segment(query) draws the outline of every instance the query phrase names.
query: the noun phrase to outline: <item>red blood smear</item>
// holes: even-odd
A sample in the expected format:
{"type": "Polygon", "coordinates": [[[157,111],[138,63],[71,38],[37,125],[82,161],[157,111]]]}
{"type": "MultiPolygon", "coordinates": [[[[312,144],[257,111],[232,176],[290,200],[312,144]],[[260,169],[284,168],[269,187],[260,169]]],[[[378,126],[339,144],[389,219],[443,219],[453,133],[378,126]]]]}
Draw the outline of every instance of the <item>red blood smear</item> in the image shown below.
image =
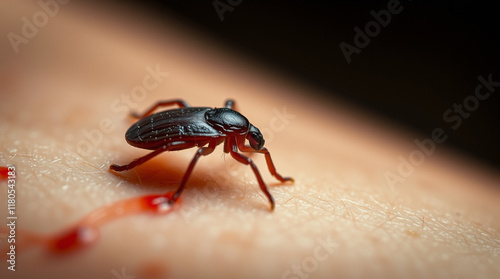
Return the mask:
{"type": "Polygon", "coordinates": [[[63,233],[55,238],[49,239],[49,249],[56,252],[68,252],[80,249],[85,247],[91,244],[95,243],[98,237],[98,232],[94,228],[78,226],[63,233]]]}
{"type": "Polygon", "coordinates": [[[159,262],[152,260],[144,264],[143,265],[138,271],[138,278],[158,279],[159,278],[167,278],[167,268],[164,263],[159,262]]]}
{"type": "Polygon", "coordinates": [[[174,193],[167,193],[163,195],[149,195],[120,201],[98,208],[90,213],[74,226],[64,232],[49,238],[46,244],[48,249],[52,252],[57,253],[66,253],[80,250],[93,244],[99,239],[99,229],[103,224],[124,216],[144,213],[163,214],[169,213],[180,207],[180,199],[173,204],[168,203],[174,193]]]}
{"type": "Polygon", "coordinates": [[[4,166],[0,167],[0,179],[7,179],[8,177],[8,167],[2,167],[4,166]]]}

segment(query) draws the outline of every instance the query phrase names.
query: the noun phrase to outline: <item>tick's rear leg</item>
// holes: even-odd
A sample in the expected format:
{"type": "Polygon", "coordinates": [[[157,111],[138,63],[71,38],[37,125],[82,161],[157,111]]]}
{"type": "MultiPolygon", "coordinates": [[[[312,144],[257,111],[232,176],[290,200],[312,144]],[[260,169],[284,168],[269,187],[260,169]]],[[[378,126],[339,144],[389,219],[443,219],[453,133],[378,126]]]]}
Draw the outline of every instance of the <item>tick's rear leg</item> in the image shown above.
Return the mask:
{"type": "Polygon", "coordinates": [[[130,163],[126,165],[118,165],[114,164],[110,165],[109,169],[112,170],[120,172],[123,171],[131,169],[142,164],[156,156],[161,153],[169,150],[174,148],[179,149],[184,149],[192,147],[196,145],[196,143],[190,142],[174,142],[165,145],[142,157],[136,159],[130,163]]]}
{"type": "Polygon", "coordinates": [[[246,152],[257,153],[261,153],[265,155],[267,165],[269,170],[272,175],[276,177],[279,181],[284,182],[289,181],[294,182],[293,178],[289,177],[284,177],[277,173],[276,169],[273,162],[271,158],[270,152],[264,147],[263,148],[259,150],[255,150],[249,146],[244,145],[244,143],[240,142],[239,141],[238,146],[238,147],[241,151],[246,152]]]}
{"type": "Polygon", "coordinates": [[[162,107],[168,106],[177,105],[182,108],[183,107],[191,107],[188,103],[181,99],[174,99],[176,100],[161,101],[152,106],[151,108],[144,113],[143,114],[139,114],[135,112],[131,112],[131,115],[136,118],[141,118],[141,119],[152,114],[157,108],[162,107]]]}
{"type": "Polygon", "coordinates": [[[185,187],[185,185],[187,182],[194,168],[194,167],[200,156],[205,156],[213,152],[217,144],[217,142],[215,141],[211,141],[208,146],[199,148],[196,153],[189,165],[187,170],[184,175],[180,185],[170,201],[170,203],[172,203],[176,201],[179,197],[185,187]]]}

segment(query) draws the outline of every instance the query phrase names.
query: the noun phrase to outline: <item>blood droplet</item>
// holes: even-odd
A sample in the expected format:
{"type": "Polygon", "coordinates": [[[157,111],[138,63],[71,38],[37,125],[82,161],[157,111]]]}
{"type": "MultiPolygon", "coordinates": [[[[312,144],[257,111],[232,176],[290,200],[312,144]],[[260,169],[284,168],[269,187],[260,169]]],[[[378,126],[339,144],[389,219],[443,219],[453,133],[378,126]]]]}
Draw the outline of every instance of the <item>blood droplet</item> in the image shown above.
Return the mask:
{"type": "Polygon", "coordinates": [[[8,167],[0,166],[0,179],[7,179],[8,177],[8,167]]]}

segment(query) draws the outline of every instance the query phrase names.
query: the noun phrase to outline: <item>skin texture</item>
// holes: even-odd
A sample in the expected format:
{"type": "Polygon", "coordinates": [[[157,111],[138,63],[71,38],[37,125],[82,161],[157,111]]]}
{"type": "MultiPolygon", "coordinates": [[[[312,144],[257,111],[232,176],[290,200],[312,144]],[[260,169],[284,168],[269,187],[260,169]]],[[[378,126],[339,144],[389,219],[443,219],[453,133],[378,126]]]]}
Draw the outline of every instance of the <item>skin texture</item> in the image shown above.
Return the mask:
{"type": "MultiPolygon", "coordinates": [[[[424,278],[498,278],[500,274],[499,174],[440,145],[395,184],[386,181],[387,172],[397,174],[401,156],[407,159],[417,148],[413,140],[423,140],[431,136],[410,134],[400,127],[391,127],[339,101],[314,100],[306,97],[312,89],[295,83],[243,59],[178,25],[160,26],[143,16],[124,11],[111,16],[106,7],[92,8],[70,2],[56,16],[14,54],[11,45],[3,39],[0,81],[0,165],[15,164],[17,172],[17,209],[19,237],[25,232],[50,235],[70,226],[96,208],[130,197],[175,190],[196,149],[163,154],[136,169],[118,174],[108,172],[109,164],[125,164],[151,151],[134,148],[125,143],[124,133],[134,121],[126,115],[131,111],[142,113],[157,101],[181,97],[194,106],[222,107],[226,98],[234,98],[238,110],[263,132],[278,173],[295,178],[295,183],[280,184],[268,173],[263,154],[252,155],[276,201],[276,208],[273,213],[250,168],[237,162],[218,147],[210,156],[200,158],[181,198],[182,204],[179,210],[164,216],[147,214],[120,218],[101,227],[100,239],[93,247],[71,254],[53,255],[40,248],[28,249],[17,255],[17,272],[8,271],[5,262],[1,263],[0,278],[108,278],[124,273],[142,278],[155,275],[164,278],[424,278]],[[134,87],[148,87],[142,95],[135,93],[134,87]],[[163,74],[151,75],[157,69],[163,74]]],[[[14,10],[1,7],[0,33],[20,32],[20,18],[41,10],[33,4],[18,4],[14,10]]],[[[0,190],[0,205],[6,209],[7,192],[0,190]]],[[[6,220],[6,210],[0,210],[0,220],[6,220]]],[[[5,238],[0,236],[0,245],[4,248],[5,238]]]]}

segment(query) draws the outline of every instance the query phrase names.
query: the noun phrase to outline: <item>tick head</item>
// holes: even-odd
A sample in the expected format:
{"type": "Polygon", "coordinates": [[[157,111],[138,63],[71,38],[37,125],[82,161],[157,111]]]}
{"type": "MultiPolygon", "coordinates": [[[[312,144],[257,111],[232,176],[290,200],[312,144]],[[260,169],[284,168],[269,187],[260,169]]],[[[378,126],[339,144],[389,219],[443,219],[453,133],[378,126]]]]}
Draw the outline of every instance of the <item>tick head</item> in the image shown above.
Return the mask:
{"type": "Polygon", "coordinates": [[[248,133],[246,137],[249,142],[251,147],[255,150],[261,150],[264,145],[265,141],[262,134],[259,129],[254,126],[251,124],[250,123],[250,128],[248,133]]]}
{"type": "Polygon", "coordinates": [[[205,118],[208,123],[219,131],[228,134],[238,135],[242,135],[246,134],[249,130],[250,123],[244,116],[237,112],[228,108],[218,108],[207,111],[205,114],[205,118]]]}

